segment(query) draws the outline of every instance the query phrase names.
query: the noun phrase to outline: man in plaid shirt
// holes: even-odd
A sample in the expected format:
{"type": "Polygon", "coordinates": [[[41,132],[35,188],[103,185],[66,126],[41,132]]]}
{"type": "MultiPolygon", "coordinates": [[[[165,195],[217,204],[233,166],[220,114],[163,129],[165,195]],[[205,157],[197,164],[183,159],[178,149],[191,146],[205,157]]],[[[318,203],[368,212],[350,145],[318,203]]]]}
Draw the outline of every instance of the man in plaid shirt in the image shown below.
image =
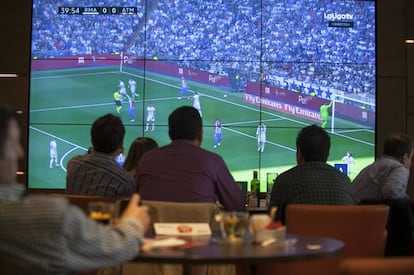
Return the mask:
{"type": "Polygon", "coordinates": [[[24,186],[16,182],[16,172],[18,168],[18,160],[23,157],[24,153],[20,143],[20,132],[17,121],[16,111],[0,104],[0,251],[0,268],[1,274],[71,274],[78,272],[114,266],[134,258],[139,252],[144,233],[149,227],[148,207],[138,207],[139,195],[133,195],[128,206],[121,216],[116,225],[105,225],[89,219],[78,207],[70,205],[66,199],[60,198],[53,198],[43,195],[30,195],[24,196],[24,186]]]}
{"type": "Polygon", "coordinates": [[[280,219],[282,223],[285,223],[285,210],[288,204],[320,204],[343,205],[350,205],[355,204],[352,195],[351,182],[347,175],[343,174],[332,166],[326,163],[329,155],[330,147],[330,138],[326,131],[320,127],[315,125],[304,127],[299,133],[296,140],[297,151],[296,156],[298,165],[281,174],[277,177],[272,189],[269,207],[277,206],[278,208],[276,219],[280,219]]]}

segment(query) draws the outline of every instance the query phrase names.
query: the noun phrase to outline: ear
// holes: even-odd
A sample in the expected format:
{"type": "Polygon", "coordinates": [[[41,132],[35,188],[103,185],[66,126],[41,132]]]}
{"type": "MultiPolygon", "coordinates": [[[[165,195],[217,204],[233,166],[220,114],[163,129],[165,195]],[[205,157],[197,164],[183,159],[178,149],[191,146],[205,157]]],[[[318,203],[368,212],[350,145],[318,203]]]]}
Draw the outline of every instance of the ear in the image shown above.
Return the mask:
{"type": "Polygon", "coordinates": [[[303,164],[304,161],[303,158],[301,151],[299,148],[297,148],[296,155],[297,164],[299,165],[303,164]]]}
{"type": "Polygon", "coordinates": [[[406,166],[406,167],[410,168],[411,164],[411,157],[412,156],[408,155],[408,153],[404,153],[400,160],[400,162],[406,166]]]}

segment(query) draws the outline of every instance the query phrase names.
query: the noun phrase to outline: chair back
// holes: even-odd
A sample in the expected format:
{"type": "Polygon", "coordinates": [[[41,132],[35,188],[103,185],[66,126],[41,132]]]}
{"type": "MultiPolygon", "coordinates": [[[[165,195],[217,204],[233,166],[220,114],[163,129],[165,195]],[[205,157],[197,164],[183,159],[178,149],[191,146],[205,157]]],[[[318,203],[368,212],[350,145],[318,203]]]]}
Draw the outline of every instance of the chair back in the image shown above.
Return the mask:
{"type": "Polygon", "coordinates": [[[208,223],[212,229],[219,229],[218,224],[215,220],[215,216],[219,210],[217,205],[213,203],[203,203],[199,202],[195,203],[191,202],[175,202],[153,201],[149,201],[143,200],[142,204],[148,206],[150,215],[153,222],[172,223],[180,222],[193,223],[208,223]]]}
{"type": "Polygon", "coordinates": [[[273,265],[265,265],[259,268],[258,274],[339,274],[339,265],[343,259],[351,257],[382,257],[384,253],[387,235],[386,226],[389,211],[389,207],[385,205],[321,205],[299,204],[292,204],[287,206],[286,215],[286,220],[287,232],[304,235],[332,238],[343,241],[345,245],[343,254],[333,257],[315,260],[273,265]]]}
{"type": "Polygon", "coordinates": [[[414,257],[388,257],[384,258],[357,258],[347,259],[342,262],[340,268],[340,274],[343,275],[410,275],[414,274],[414,257]]]}
{"type": "Polygon", "coordinates": [[[385,256],[414,256],[414,199],[386,199],[382,200],[376,199],[370,199],[368,200],[362,200],[359,204],[385,204],[390,207],[387,225],[388,236],[387,237],[387,242],[385,250],[385,256]]]}
{"type": "Polygon", "coordinates": [[[344,257],[383,257],[384,253],[387,235],[386,225],[389,211],[389,207],[385,205],[308,205],[292,204],[287,207],[286,224],[287,228],[287,232],[292,233],[333,238],[343,241],[345,244],[344,257]]]}

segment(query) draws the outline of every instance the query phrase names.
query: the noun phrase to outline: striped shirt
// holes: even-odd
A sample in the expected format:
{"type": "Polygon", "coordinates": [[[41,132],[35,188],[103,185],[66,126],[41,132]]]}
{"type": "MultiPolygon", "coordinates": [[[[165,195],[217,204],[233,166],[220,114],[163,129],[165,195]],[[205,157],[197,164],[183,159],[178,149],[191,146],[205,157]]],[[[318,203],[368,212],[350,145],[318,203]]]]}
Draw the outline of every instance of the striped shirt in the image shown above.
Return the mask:
{"type": "Polygon", "coordinates": [[[116,226],[106,226],[91,220],[77,207],[70,205],[66,199],[60,198],[53,198],[42,195],[30,195],[23,198],[24,186],[20,184],[0,184],[0,268],[1,274],[25,275],[38,274],[72,274],[76,272],[113,266],[130,260],[138,254],[143,234],[143,226],[140,221],[132,218],[123,219],[116,226]]]}
{"type": "Polygon", "coordinates": [[[113,196],[131,196],[135,190],[135,183],[133,177],[128,172],[118,165],[113,156],[93,151],[89,154],[76,156],[69,161],[67,169],[66,194],[90,195],[113,196]]]}

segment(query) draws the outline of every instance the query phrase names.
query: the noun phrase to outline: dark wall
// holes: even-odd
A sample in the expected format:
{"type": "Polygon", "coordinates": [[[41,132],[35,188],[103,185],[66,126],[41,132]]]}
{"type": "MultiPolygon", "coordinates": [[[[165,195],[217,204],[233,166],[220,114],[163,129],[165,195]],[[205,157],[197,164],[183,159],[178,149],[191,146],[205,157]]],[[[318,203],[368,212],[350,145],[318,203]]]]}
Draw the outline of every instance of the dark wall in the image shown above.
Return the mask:
{"type": "MultiPolygon", "coordinates": [[[[405,132],[414,137],[414,44],[407,46],[404,42],[406,38],[414,38],[414,20],[410,19],[410,13],[414,11],[414,0],[377,0],[377,36],[378,46],[377,57],[378,61],[377,104],[377,144],[381,144],[386,134],[393,131],[405,132]]],[[[3,3],[0,12],[0,32],[1,36],[0,51],[0,73],[18,73],[20,77],[13,79],[0,78],[0,100],[13,103],[23,110],[27,112],[29,83],[28,74],[29,70],[30,32],[30,14],[31,10],[30,1],[24,0],[14,0],[3,3]]],[[[26,146],[27,132],[27,113],[25,113],[20,120],[23,131],[23,142],[26,146]]],[[[412,176],[410,180],[409,192],[414,198],[414,181],[412,176]]],[[[22,159],[21,164],[22,171],[26,171],[26,162],[22,159]]],[[[381,146],[377,146],[377,155],[381,154],[381,146]]],[[[26,182],[26,177],[21,175],[20,182],[26,182]]],[[[414,175],[414,169],[411,174],[414,175]]]]}
{"type": "MultiPolygon", "coordinates": [[[[1,39],[0,48],[0,73],[16,73],[20,76],[17,78],[0,78],[0,102],[6,102],[14,104],[24,112],[20,120],[22,132],[22,142],[27,153],[27,120],[29,81],[30,41],[31,5],[31,1],[23,0],[16,0],[14,1],[3,1],[0,11],[0,35],[1,39]]],[[[22,171],[26,171],[26,159],[20,161],[20,167],[22,171]]],[[[20,182],[26,183],[26,174],[19,177],[20,182]]]]}
{"type": "MultiPolygon", "coordinates": [[[[405,132],[414,137],[414,76],[414,68],[413,64],[414,44],[408,45],[404,43],[407,38],[414,38],[414,25],[410,15],[414,10],[413,1],[407,0],[397,0],[395,1],[377,0],[377,74],[378,78],[377,83],[377,155],[381,154],[383,140],[386,135],[391,132],[405,132]]],[[[414,197],[414,168],[412,165],[410,182],[408,190],[411,197],[414,197]]]]}

